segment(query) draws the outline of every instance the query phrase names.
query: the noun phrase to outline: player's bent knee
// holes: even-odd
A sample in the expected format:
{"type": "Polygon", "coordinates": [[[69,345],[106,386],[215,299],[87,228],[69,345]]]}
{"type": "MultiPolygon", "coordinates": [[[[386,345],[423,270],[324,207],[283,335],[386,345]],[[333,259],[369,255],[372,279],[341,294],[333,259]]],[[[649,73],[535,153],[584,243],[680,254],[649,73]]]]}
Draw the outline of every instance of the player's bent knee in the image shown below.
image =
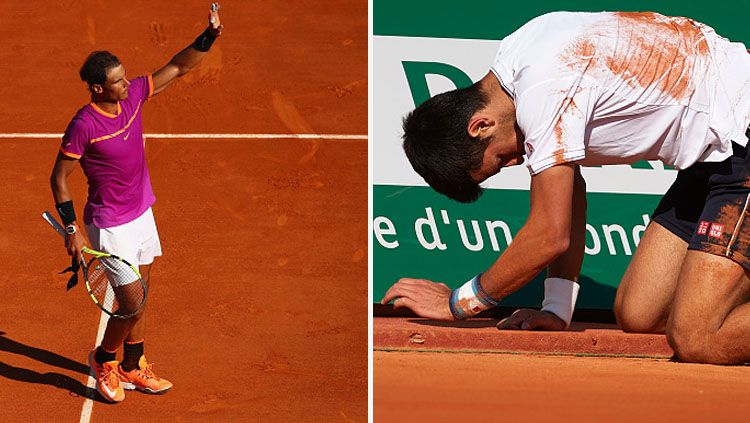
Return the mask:
{"type": "Polygon", "coordinates": [[[614,312],[617,323],[624,332],[631,333],[662,333],[664,329],[664,322],[662,317],[657,315],[651,310],[643,310],[642,308],[627,304],[627,302],[615,302],[614,312]]]}
{"type": "Polygon", "coordinates": [[[668,343],[673,350],[677,359],[683,362],[713,364],[742,364],[742,362],[732,358],[727,353],[726,347],[729,345],[721,339],[716,333],[705,333],[698,331],[693,327],[678,326],[671,324],[667,327],[666,334],[668,343]]]}
{"type": "Polygon", "coordinates": [[[666,335],[668,343],[674,352],[677,359],[686,362],[703,362],[705,352],[700,347],[699,338],[694,335],[688,335],[682,330],[678,329],[671,325],[667,327],[666,335]]]}
{"type": "Polygon", "coordinates": [[[629,333],[663,333],[663,326],[658,321],[650,320],[622,317],[617,318],[617,323],[624,332],[629,333]]]}

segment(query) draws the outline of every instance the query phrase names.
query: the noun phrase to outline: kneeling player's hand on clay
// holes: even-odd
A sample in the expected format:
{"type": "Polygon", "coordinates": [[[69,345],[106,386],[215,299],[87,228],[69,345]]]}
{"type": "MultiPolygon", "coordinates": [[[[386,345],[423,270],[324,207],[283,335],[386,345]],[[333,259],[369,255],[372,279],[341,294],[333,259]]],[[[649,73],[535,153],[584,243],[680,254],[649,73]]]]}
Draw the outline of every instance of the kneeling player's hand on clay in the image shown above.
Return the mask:
{"type": "Polygon", "coordinates": [[[553,313],[545,311],[529,309],[518,309],[510,316],[502,320],[498,323],[497,328],[503,330],[542,330],[557,331],[566,329],[566,323],[553,313]]]}
{"type": "Polygon", "coordinates": [[[394,308],[407,307],[418,315],[422,317],[441,320],[454,320],[449,305],[449,300],[452,290],[446,285],[442,283],[437,283],[423,279],[402,278],[387,291],[380,304],[386,304],[394,299],[394,308]]]}

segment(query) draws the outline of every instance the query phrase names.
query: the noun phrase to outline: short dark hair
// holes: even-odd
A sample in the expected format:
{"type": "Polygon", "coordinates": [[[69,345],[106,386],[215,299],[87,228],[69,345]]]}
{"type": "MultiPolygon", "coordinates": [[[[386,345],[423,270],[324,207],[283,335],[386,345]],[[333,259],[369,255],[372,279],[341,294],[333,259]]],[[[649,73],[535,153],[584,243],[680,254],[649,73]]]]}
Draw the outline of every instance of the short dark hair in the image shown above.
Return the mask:
{"type": "Polygon", "coordinates": [[[490,138],[470,137],[467,129],[470,118],[488,103],[486,95],[476,83],[471,86],[439,94],[424,102],[406,116],[403,121],[403,148],[414,170],[436,191],[460,202],[467,203],[475,201],[482,193],[482,187],[470,177],[470,171],[479,169],[482,164],[484,152],[488,146],[490,138]]]}
{"type": "Polygon", "coordinates": [[[121,64],[118,58],[108,51],[93,51],[86,59],[79,72],[81,80],[91,85],[96,84],[103,85],[106,81],[108,70],[121,64]]]}

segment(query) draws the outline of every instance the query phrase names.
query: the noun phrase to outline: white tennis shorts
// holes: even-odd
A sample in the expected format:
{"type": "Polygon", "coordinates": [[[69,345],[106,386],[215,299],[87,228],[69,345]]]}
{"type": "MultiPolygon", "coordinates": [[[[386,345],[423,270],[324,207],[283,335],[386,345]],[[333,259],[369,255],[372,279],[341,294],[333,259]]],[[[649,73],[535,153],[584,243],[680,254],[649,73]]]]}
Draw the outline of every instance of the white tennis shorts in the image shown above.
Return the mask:
{"type": "Polygon", "coordinates": [[[127,261],[134,266],[147,265],[152,263],[155,257],[162,255],[161,246],[152,210],[150,207],[141,216],[130,222],[117,226],[106,228],[98,228],[92,224],[86,224],[86,230],[93,249],[116,255],[127,261]]]}

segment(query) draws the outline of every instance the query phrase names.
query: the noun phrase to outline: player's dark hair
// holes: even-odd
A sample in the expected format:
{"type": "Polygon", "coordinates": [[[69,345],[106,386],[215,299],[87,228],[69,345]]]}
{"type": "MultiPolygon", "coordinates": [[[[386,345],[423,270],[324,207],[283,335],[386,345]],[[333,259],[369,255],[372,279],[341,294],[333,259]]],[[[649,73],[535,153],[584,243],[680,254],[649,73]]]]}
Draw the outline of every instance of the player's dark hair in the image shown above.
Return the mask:
{"type": "Polygon", "coordinates": [[[434,96],[420,105],[403,119],[403,148],[414,170],[436,191],[460,202],[467,203],[475,201],[482,193],[482,187],[470,177],[470,171],[480,169],[484,153],[490,141],[489,137],[482,138],[469,136],[467,128],[470,118],[487,103],[487,96],[480,90],[478,82],[468,87],[451,91],[434,96]]]}
{"type": "Polygon", "coordinates": [[[106,81],[108,70],[121,64],[118,58],[108,51],[93,51],[86,59],[79,72],[81,80],[90,85],[96,84],[103,85],[106,81]]]}

